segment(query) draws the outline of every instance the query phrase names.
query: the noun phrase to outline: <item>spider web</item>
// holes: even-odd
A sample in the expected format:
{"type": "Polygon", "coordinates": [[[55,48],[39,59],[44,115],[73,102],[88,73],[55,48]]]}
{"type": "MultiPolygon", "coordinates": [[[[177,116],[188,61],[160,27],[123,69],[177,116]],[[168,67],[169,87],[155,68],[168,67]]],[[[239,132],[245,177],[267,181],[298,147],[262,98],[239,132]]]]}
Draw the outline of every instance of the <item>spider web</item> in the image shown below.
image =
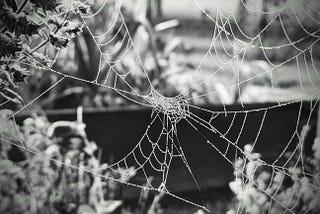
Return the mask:
{"type": "MultiPolygon", "coordinates": [[[[67,79],[87,83],[113,91],[132,102],[142,106],[150,107],[152,111],[149,124],[137,144],[129,153],[119,160],[103,168],[97,169],[81,169],[71,165],[66,165],[76,170],[82,170],[97,176],[138,188],[161,192],[202,209],[210,211],[203,205],[183,198],[170,192],[167,188],[168,177],[172,162],[177,159],[181,159],[200,192],[200,186],[184,152],[183,145],[180,141],[178,124],[184,122],[194,129],[205,142],[233,168],[237,168],[234,161],[242,157],[245,161],[254,161],[259,167],[263,166],[269,168],[272,172],[272,177],[279,173],[285,177],[292,177],[288,165],[289,161],[295,161],[294,167],[303,166],[301,174],[316,177],[304,171],[304,138],[300,132],[301,125],[309,125],[312,115],[316,109],[320,93],[320,83],[319,64],[314,56],[316,47],[319,43],[320,37],[320,22],[315,15],[320,13],[311,7],[304,0],[302,10],[298,13],[290,3],[285,3],[274,11],[261,11],[255,8],[251,8],[241,0],[237,2],[242,4],[245,10],[271,17],[263,27],[254,35],[247,35],[241,28],[236,17],[236,4],[230,12],[221,7],[217,7],[215,17],[211,16],[197,0],[192,0],[193,4],[204,14],[207,20],[213,24],[210,45],[196,68],[190,72],[196,75],[205,75],[204,79],[191,87],[181,91],[179,95],[172,97],[167,97],[161,94],[157,89],[149,71],[145,67],[143,57],[136,46],[136,42],[121,10],[122,1],[105,1],[90,15],[78,14],[97,49],[99,53],[99,63],[94,80],[85,79],[63,73],[45,65],[25,52],[25,57],[37,65],[28,64],[39,70],[54,73],[61,78],[51,86],[13,114],[13,117],[32,105],[41,97],[67,79]],[[255,149],[259,143],[259,137],[264,128],[265,121],[272,110],[297,103],[301,103],[297,113],[297,122],[291,137],[284,148],[274,152],[278,154],[276,160],[268,161],[251,156],[240,144],[241,136],[245,134],[248,118],[252,115],[258,115],[260,124],[256,131],[251,151],[255,149]],[[228,105],[223,102],[223,110],[211,110],[195,103],[195,99],[214,95],[220,93],[217,89],[196,93],[202,88],[206,78],[215,78],[227,69],[231,70],[234,82],[227,85],[226,90],[235,94],[238,98],[240,105],[239,109],[229,109],[228,105]],[[247,108],[243,98],[243,87],[254,81],[266,75],[270,76],[271,95],[276,104],[267,104],[263,107],[255,108],[247,108]],[[295,69],[289,74],[297,76],[299,82],[296,96],[287,98],[280,97],[276,78],[280,72],[289,72],[281,69],[289,64],[295,65],[295,69]],[[268,66],[265,71],[246,77],[242,77],[240,68],[244,64],[250,50],[259,51],[268,66]],[[135,171],[143,175],[145,185],[131,182],[126,182],[110,177],[103,176],[102,171],[107,169],[117,171],[121,168],[128,168],[135,165],[135,171]],[[112,20],[103,32],[96,32],[92,26],[92,20],[103,13],[103,9],[111,4],[113,8],[112,20]],[[278,23],[285,41],[274,44],[264,45],[264,35],[274,24],[278,23]],[[288,15],[288,11],[296,26],[304,32],[304,36],[297,39],[291,38],[288,32],[289,27],[284,20],[288,15]],[[274,63],[270,56],[271,51],[279,51],[289,47],[295,50],[284,59],[274,63]],[[132,73],[147,86],[148,94],[143,94],[130,80],[132,73]],[[312,32],[302,23],[301,14],[316,23],[319,28],[312,32]],[[242,121],[236,140],[229,136],[230,130],[234,129],[235,121],[242,121]],[[309,116],[306,124],[302,124],[301,115],[305,104],[309,105],[309,116]],[[162,127],[155,140],[151,136],[152,128],[155,123],[160,123],[162,127]],[[214,71],[208,72],[203,64],[208,61],[218,66],[214,71]],[[152,182],[147,172],[151,170],[162,179],[158,182],[152,182]],[[215,125],[221,118],[229,121],[225,130],[215,125]],[[224,144],[219,146],[212,139],[212,135],[222,139],[224,144]],[[294,152],[287,158],[285,154],[290,148],[294,152]],[[123,48],[120,55],[116,55],[118,48],[123,48]],[[303,79],[302,72],[306,72],[307,80],[303,79]],[[204,117],[194,112],[201,112],[204,117]],[[295,154],[299,157],[294,160],[295,154]],[[125,63],[130,59],[129,65],[125,63]],[[298,143],[293,142],[298,138],[298,143]]],[[[283,208],[285,212],[294,213],[291,206],[283,203],[276,197],[281,185],[281,181],[278,189],[271,193],[262,188],[249,176],[245,172],[244,168],[239,170],[243,183],[250,182],[266,195],[270,204],[270,209],[275,204],[283,208]]],[[[45,155],[37,153],[34,149],[13,143],[3,139],[2,141],[13,144],[18,147],[43,158],[48,159],[45,155]]],[[[311,182],[307,184],[314,188],[320,188],[311,182]]],[[[242,212],[239,204],[238,213],[242,212]]],[[[27,64],[23,62],[16,63],[27,64]]]]}

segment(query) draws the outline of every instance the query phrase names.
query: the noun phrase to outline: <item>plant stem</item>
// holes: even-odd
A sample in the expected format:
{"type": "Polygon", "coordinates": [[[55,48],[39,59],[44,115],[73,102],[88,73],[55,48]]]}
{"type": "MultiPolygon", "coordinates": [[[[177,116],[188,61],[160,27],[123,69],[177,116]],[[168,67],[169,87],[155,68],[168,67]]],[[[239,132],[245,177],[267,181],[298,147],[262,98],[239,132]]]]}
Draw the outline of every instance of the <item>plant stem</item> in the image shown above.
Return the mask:
{"type": "Polygon", "coordinates": [[[63,23],[62,21],[61,26],[60,24],[54,32],[55,35],[63,26],[67,20],[70,14],[70,11],[68,11],[64,18],[63,23]]]}
{"type": "Polygon", "coordinates": [[[49,39],[48,39],[44,41],[37,46],[33,48],[30,52],[30,54],[34,53],[36,51],[41,48],[49,42],[49,39]]]}
{"type": "Polygon", "coordinates": [[[30,0],[24,0],[24,1],[20,6],[17,11],[17,14],[21,12],[25,7],[29,1],[30,0]]]}

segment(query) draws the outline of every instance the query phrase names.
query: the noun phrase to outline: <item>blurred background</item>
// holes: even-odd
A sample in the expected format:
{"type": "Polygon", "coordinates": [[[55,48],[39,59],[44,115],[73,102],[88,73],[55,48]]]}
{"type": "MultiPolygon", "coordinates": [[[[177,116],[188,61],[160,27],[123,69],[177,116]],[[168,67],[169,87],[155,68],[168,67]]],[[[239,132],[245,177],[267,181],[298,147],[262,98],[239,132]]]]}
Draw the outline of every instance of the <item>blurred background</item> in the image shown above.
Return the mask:
{"type": "MultiPolygon", "coordinates": [[[[29,73],[26,84],[19,84],[18,92],[24,103],[4,102],[0,107],[16,111],[11,119],[8,112],[1,113],[0,124],[4,131],[0,132],[1,138],[12,139],[17,147],[0,145],[0,183],[1,196],[0,209],[5,213],[152,213],[205,213],[204,205],[215,213],[278,213],[279,207],[273,209],[261,188],[254,187],[245,179],[239,181],[239,168],[243,167],[242,174],[251,175],[269,189],[281,201],[289,197],[285,195],[292,190],[294,197],[303,188],[286,176],[291,181],[281,183],[278,191],[272,184],[279,182],[272,168],[251,172],[248,166],[261,157],[269,163],[279,162],[289,168],[302,170],[309,157],[315,157],[305,166],[309,173],[317,174],[320,168],[319,143],[318,101],[320,89],[320,2],[316,0],[187,0],[183,1],[161,0],[128,0],[62,1],[62,6],[76,11],[68,12],[66,18],[63,10],[54,11],[55,1],[3,1],[7,7],[15,2],[22,6],[26,2],[25,15],[41,12],[40,16],[45,18],[50,30],[58,34],[45,37],[46,29],[26,38],[23,50],[42,63],[24,64],[29,73]],[[182,158],[172,162],[166,187],[175,197],[166,196],[146,187],[160,187],[164,175],[151,168],[141,168],[138,161],[132,160],[129,167],[121,161],[116,171],[111,166],[118,161],[137,153],[145,160],[143,151],[150,152],[150,145],[169,143],[159,132],[166,126],[162,121],[152,120],[155,108],[160,115],[178,102],[188,104],[183,116],[189,115],[189,111],[198,117],[191,123],[184,118],[175,125],[178,137],[189,164],[182,158]],[[41,154],[67,164],[56,163],[31,154],[41,154]],[[58,33],[61,29],[76,36],[67,39],[58,33]],[[252,160],[238,154],[237,146],[250,156],[252,160]],[[81,166],[101,174],[83,173],[81,166]],[[89,7],[76,7],[74,2],[84,2],[89,7]],[[237,188],[240,184],[248,191],[243,194],[237,188]],[[78,167],[76,171],[67,168],[68,164],[78,167]],[[217,127],[224,135],[220,134],[211,127],[217,127]],[[303,149],[299,150],[298,144],[303,144],[303,149]],[[251,198],[261,198],[258,203],[251,198]],[[202,127],[204,120],[209,127],[202,127]],[[304,159],[301,153],[310,155],[304,159]],[[191,177],[189,165],[193,173],[191,177]]],[[[313,191],[313,196],[305,200],[301,199],[296,207],[289,201],[287,206],[299,214],[310,208],[316,214],[319,210],[319,194],[313,191]]],[[[308,181],[319,186],[310,176],[308,181]]],[[[25,60],[27,55],[17,59],[25,60]]]]}
{"type": "MultiPolygon", "coordinates": [[[[148,0],[138,1],[131,0],[122,2],[121,7],[137,53],[141,59],[144,69],[140,69],[134,50],[126,48],[129,43],[125,28],[115,9],[115,2],[95,1],[91,10],[100,12],[88,20],[88,25],[94,34],[103,36],[97,37],[103,51],[107,53],[110,61],[121,62],[112,67],[120,74],[127,74],[126,81],[141,94],[147,94],[149,89],[143,70],[147,73],[155,88],[166,96],[173,96],[183,92],[187,96],[197,105],[216,104],[230,104],[239,102],[254,103],[296,100],[314,95],[319,83],[317,69],[319,65],[319,42],[312,46],[312,50],[298,55],[299,51],[305,49],[317,39],[319,24],[318,2],[314,0],[310,3],[267,1],[240,1],[230,0],[213,2],[204,0],[196,1],[188,1],[181,3],[163,0],[148,0]],[[282,7],[288,7],[281,12],[281,20],[275,16],[282,7]],[[234,86],[238,84],[241,90],[234,86]]],[[[68,80],[42,96],[37,103],[41,109],[72,108],[81,105],[85,107],[100,107],[129,105],[133,103],[123,98],[113,91],[72,80],[68,80]]],[[[53,69],[87,80],[94,80],[98,70],[100,54],[88,31],[85,27],[82,35],[70,42],[68,48],[61,50],[53,69]]],[[[29,84],[21,88],[20,92],[27,103],[57,81],[57,75],[51,72],[35,72],[29,80],[29,84]]],[[[101,79],[108,77],[107,84],[112,86],[114,72],[108,72],[109,66],[105,66],[100,74],[101,79]]],[[[119,89],[130,91],[126,85],[120,84],[119,89]]],[[[44,47],[40,50],[50,54],[50,47],[44,47]]]]}

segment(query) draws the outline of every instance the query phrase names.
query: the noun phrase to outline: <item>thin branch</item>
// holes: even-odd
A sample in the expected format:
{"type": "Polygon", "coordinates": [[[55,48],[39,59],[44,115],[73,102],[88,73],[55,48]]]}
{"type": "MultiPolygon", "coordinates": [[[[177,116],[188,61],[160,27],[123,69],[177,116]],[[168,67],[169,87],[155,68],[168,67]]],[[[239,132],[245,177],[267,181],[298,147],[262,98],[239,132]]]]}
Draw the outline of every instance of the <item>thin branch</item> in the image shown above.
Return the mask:
{"type": "Polygon", "coordinates": [[[35,52],[41,48],[49,42],[49,39],[48,39],[44,41],[37,46],[33,48],[30,52],[30,54],[34,53],[35,52]]]}
{"type": "Polygon", "coordinates": [[[25,7],[29,1],[30,0],[24,0],[24,1],[20,6],[17,11],[17,14],[21,12],[25,7]]]}

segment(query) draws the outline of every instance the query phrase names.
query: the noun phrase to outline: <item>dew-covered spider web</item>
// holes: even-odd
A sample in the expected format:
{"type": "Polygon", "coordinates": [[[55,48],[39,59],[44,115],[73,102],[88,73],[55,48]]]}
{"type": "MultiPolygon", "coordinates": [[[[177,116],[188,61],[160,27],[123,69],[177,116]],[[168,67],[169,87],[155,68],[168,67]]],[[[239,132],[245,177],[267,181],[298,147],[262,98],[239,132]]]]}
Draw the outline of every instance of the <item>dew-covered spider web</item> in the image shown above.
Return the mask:
{"type": "MultiPolygon", "coordinates": [[[[169,175],[176,173],[170,169],[176,159],[182,162],[197,189],[201,192],[201,184],[184,149],[185,144],[206,144],[213,156],[219,156],[233,169],[239,168],[237,176],[242,177],[241,184],[252,183],[265,197],[264,203],[268,203],[270,208],[267,212],[271,212],[273,206],[279,206],[284,213],[294,213],[293,206],[301,199],[292,196],[297,194],[292,191],[290,203],[285,203],[277,197],[284,178],[294,176],[289,163],[294,162],[294,169],[300,167],[303,171],[296,171],[296,179],[301,181],[302,175],[320,180],[318,175],[309,174],[305,170],[305,137],[300,128],[310,123],[312,115],[316,113],[320,91],[320,63],[319,59],[320,43],[320,13],[317,9],[317,1],[281,1],[277,7],[267,4],[261,9],[250,5],[252,1],[236,0],[231,10],[219,6],[219,1],[213,1],[217,6],[213,16],[207,11],[201,1],[193,0],[179,2],[179,4],[189,4],[202,14],[210,29],[210,40],[204,54],[195,67],[188,69],[189,76],[200,78],[191,84],[182,85],[176,96],[166,96],[159,89],[155,73],[146,68],[145,55],[136,47],[138,42],[146,42],[149,38],[134,38],[132,29],[121,8],[122,0],[106,0],[95,6],[89,14],[76,13],[84,26],[83,33],[87,33],[98,52],[99,61],[97,70],[93,71],[95,79],[88,79],[65,73],[43,64],[30,54],[25,52],[26,59],[16,63],[30,66],[38,72],[48,72],[56,74],[58,78],[56,82],[13,114],[13,118],[35,103],[48,92],[67,80],[85,83],[111,91],[137,105],[152,109],[149,122],[140,139],[127,155],[100,169],[80,169],[75,166],[67,165],[76,170],[83,170],[98,176],[138,188],[161,192],[192,205],[208,211],[205,205],[174,194],[168,187],[170,182],[169,175]],[[261,135],[274,118],[274,111],[291,105],[298,106],[294,114],[296,118],[295,127],[277,127],[278,131],[288,128],[291,137],[281,144],[272,146],[274,158],[253,155],[250,153],[260,147],[261,135]],[[245,90],[263,79],[268,79],[268,99],[257,108],[247,104],[245,90]],[[270,184],[264,188],[246,173],[245,167],[241,168],[234,163],[240,158],[247,162],[256,162],[256,168],[265,167],[271,172],[270,184]],[[143,179],[143,183],[125,182],[103,175],[104,170],[117,170],[132,167],[143,179]],[[264,23],[249,33],[241,27],[237,15],[240,4],[243,10],[255,15],[251,17],[254,26],[254,17],[264,16],[264,23]],[[231,94],[238,104],[232,107],[227,99],[220,99],[222,108],[215,110],[197,102],[200,98],[217,99],[224,93],[231,94]],[[179,130],[182,122],[197,134],[199,142],[182,142],[184,133],[179,130]],[[108,6],[112,15],[103,30],[94,28],[94,20],[102,16],[108,6]],[[226,75],[227,82],[224,87],[210,87],[208,80],[221,78],[221,75],[226,75]],[[281,78],[294,78],[297,87],[281,89],[281,78]],[[244,75],[243,71],[251,65],[256,65],[259,71],[244,75]],[[282,39],[268,40],[275,28],[282,39]],[[254,135],[250,142],[242,142],[242,138],[249,132],[254,135]],[[302,36],[291,36],[292,29],[300,29],[302,36]],[[157,183],[150,179],[150,171],[161,179],[157,183]],[[154,130],[154,124],[161,124],[162,129],[154,130]],[[273,60],[275,54],[282,54],[279,60],[273,60]],[[302,113],[307,111],[308,119],[302,119],[302,113]],[[276,184],[273,178],[280,175],[281,179],[276,184]],[[207,63],[213,64],[215,69],[208,69],[207,63]],[[256,127],[246,127],[255,120],[256,127]],[[251,144],[250,149],[244,148],[243,144],[251,144]],[[260,61],[252,59],[252,55],[257,55],[260,61]],[[144,91],[137,84],[145,84],[144,91]],[[314,23],[312,29],[307,23],[314,23]],[[294,93],[286,93],[291,89],[294,93]],[[291,156],[286,154],[291,150],[291,156]],[[224,125],[220,128],[221,120],[224,125]],[[268,187],[273,186],[272,192],[268,187]]],[[[45,158],[45,154],[38,154],[35,149],[15,144],[20,148],[45,158]]],[[[318,190],[319,186],[311,182],[305,184],[318,190]]],[[[220,173],[212,169],[212,177],[220,173]]],[[[238,213],[244,212],[239,203],[238,213]]],[[[180,178],[182,183],[184,178],[180,178]]]]}

